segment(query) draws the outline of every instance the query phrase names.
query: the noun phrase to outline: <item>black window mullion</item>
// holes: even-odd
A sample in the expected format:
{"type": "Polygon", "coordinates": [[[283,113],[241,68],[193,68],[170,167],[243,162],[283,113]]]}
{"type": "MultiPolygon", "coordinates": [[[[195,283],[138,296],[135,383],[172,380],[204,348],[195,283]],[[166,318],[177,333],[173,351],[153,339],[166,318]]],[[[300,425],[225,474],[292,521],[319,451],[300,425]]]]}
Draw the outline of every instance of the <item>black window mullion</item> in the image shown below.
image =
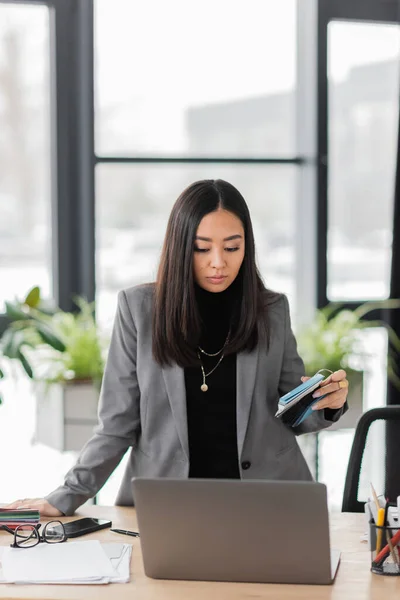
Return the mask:
{"type": "Polygon", "coordinates": [[[55,296],[60,307],[72,311],[74,295],[82,295],[93,301],[95,290],[94,261],[94,138],[93,79],[93,0],[57,0],[54,7],[54,24],[52,32],[53,92],[52,104],[54,108],[52,184],[54,202],[53,241],[55,296]]]}
{"type": "Polygon", "coordinates": [[[318,15],[317,20],[318,24],[317,39],[317,93],[318,97],[317,104],[317,183],[317,245],[316,250],[317,280],[316,284],[317,290],[317,308],[321,308],[328,303],[327,296],[327,241],[328,219],[328,98],[327,65],[327,16],[322,8],[322,4],[318,2],[318,15]]]}
{"type": "Polygon", "coordinates": [[[398,0],[319,0],[319,8],[321,16],[327,22],[332,19],[339,20],[355,20],[385,23],[392,23],[398,21],[399,13],[399,7],[398,0]]]}
{"type": "Polygon", "coordinates": [[[78,185],[80,202],[78,211],[80,223],[80,259],[81,263],[79,289],[79,293],[85,296],[89,301],[93,301],[95,297],[95,178],[94,169],[95,165],[94,152],[94,15],[93,0],[77,1],[77,29],[76,42],[77,46],[76,63],[77,81],[79,90],[77,111],[78,115],[78,125],[76,133],[78,140],[78,152],[77,159],[78,163],[79,179],[78,185]]]}

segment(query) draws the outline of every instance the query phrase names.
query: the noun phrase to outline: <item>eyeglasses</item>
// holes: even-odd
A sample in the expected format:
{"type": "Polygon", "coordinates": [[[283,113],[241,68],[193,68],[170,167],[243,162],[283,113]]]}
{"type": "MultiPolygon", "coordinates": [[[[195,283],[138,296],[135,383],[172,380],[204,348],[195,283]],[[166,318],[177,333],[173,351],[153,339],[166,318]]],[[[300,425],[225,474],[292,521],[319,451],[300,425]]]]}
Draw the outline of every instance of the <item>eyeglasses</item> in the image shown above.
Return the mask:
{"type": "Polygon", "coordinates": [[[60,521],[57,520],[48,522],[44,527],[41,535],[38,531],[42,524],[32,525],[25,524],[23,525],[18,525],[14,530],[4,525],[1,528],[14,535],[14,542],[9,545],[13,548],[28,548],[33,547],[42,542],[51,543],[49,544],[65,542],[67,539],[64,526],[60,521]]]}

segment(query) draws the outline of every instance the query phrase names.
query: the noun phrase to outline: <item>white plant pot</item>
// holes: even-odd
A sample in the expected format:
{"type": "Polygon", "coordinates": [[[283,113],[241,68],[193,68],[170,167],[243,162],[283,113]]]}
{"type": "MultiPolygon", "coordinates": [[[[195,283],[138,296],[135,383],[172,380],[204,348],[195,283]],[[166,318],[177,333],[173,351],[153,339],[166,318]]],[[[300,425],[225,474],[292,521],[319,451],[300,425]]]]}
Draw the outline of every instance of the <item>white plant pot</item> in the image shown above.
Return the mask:
{"type": "Polygon", "coordinates": [[[92,435],[94,427],[97,423],[98,397],[98,391],[91,382],[85,383],[51,384],[38,384],[36,394],[36,428],[35,441],[46,445],[60,451],[79,451],[92,435]]]}

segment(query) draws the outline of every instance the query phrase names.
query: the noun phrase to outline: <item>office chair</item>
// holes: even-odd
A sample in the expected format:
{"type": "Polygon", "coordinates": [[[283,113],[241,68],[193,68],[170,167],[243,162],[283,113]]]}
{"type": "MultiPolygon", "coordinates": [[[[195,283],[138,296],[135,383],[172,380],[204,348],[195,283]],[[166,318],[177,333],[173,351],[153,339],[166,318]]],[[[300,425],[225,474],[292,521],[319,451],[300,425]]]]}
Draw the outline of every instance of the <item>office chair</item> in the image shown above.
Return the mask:
{"type": "MultiPolygon", "coordinates": [[[[380,420],[386,422],[397,422],[400,437],[400,405],[393,405],[369,410],[362,415],[357,424],[349,460],[346,477],[342,505],[342,512],[364,512],[364,502],[358,501],[358,491],[360,483],[360,476],[364,453],[367,443],[367,437],[371,426],[373,422],[380,420]]],[[[384,456],[381,467],[384,468],[384,456]]]]}

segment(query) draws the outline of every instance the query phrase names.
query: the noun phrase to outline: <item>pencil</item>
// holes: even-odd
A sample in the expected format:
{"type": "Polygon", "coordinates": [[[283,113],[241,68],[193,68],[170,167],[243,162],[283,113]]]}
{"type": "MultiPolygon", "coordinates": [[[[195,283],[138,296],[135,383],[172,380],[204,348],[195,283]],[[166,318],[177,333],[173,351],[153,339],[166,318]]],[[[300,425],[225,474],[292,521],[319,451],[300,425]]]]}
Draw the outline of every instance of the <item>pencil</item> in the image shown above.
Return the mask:
{"type": "Polygon", "coordinates": [[[375,490],[373,485],[372,482],[370,482],[373,498],[378,512],[380,508],[381,508],[378,497],[375,490]]]}

